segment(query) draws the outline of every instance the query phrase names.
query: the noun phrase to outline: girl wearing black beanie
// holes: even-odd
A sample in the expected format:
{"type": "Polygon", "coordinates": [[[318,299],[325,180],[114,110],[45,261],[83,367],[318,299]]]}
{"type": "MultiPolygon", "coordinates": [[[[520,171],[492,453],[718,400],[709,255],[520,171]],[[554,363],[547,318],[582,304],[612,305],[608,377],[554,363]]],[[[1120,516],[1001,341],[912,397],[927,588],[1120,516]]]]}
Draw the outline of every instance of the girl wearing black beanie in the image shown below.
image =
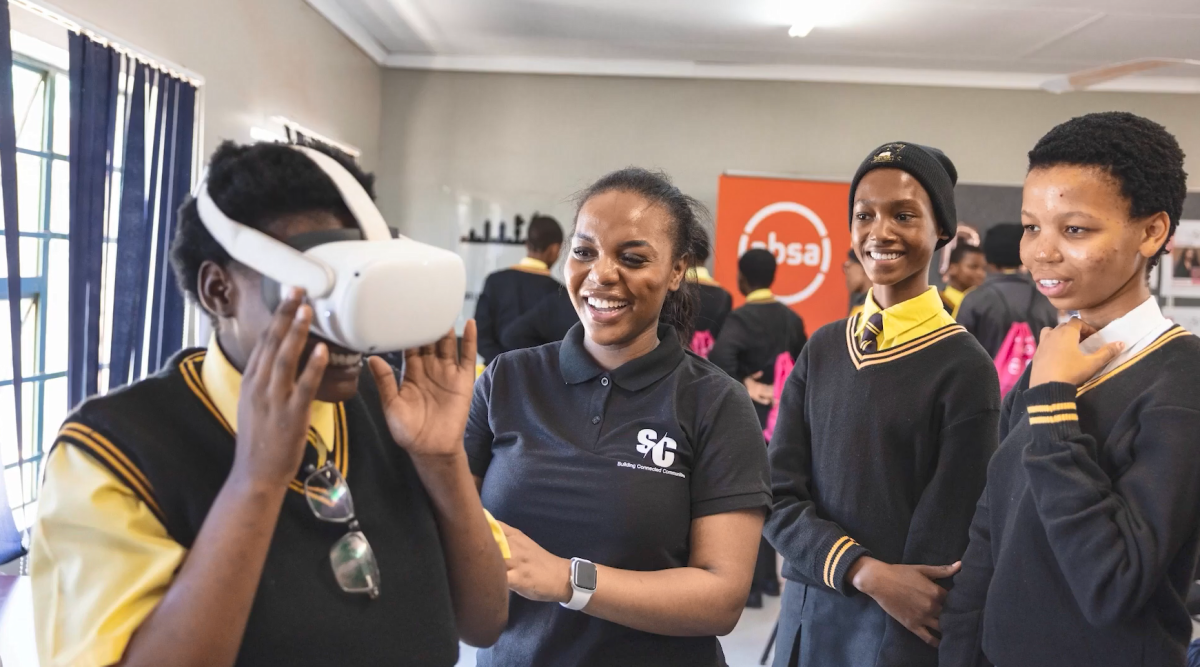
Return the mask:
{"type": "Polygon", "coordinates": [[[972,512],[985,482],[987,461],[995,448],[1000,398],[996,373],[989,356],[945,311],[936,289],[927,284],[933,252],[955,235],[956,223],[953,189],[957,176],[953,163],[939,150],[899,141],[875,148],[859,168],[851,184],[851,231],[853,247],[873,286],[859,315],[818,329],[804,348],[782,394],[777,425],[769,448],[774,502],[764,535],[786,560],[775,667],[936,666],[940,609],[946,593],[943,583],[956,572],[967,543],[972,512]]]}

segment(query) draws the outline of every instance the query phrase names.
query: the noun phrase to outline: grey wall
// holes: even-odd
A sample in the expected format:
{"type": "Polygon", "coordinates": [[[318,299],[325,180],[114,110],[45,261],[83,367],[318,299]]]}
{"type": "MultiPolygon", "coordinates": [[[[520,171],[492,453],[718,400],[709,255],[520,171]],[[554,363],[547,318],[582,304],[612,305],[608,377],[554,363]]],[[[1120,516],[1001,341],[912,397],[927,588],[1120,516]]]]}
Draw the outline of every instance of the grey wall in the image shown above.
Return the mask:
{"type": "MultiPolygon", "coordinates": [[[[1081,93],[1059,96],[1039,92],[835,84],[457,73],[390,70],[383,74],[383,106],[378,188],[384,213],[412,236],[448,247],[471,225],[539,210],[570,219],[569,196],[608,170],[634,164],[665,169],[685,191],[714,207],[718,174],[728,170],[786,173],[848,180],[862,157],[875,145],[898,139],[937,145],[956,161],[962,183],[1019,185],[1024,175],[1026,151],[1053,125],[1079,114],[1102,110],[1129,110],[1156,119],[1175,133],[1192,159],[1190,187],[1200,189],[1200,96],[1081,93]]],[[[980,200],[981,212],[1005,207],[1002,196],[994,201],[980,200]]],[[[964,201],[963,220],[976,216],[971,204],[964,201]]]]}

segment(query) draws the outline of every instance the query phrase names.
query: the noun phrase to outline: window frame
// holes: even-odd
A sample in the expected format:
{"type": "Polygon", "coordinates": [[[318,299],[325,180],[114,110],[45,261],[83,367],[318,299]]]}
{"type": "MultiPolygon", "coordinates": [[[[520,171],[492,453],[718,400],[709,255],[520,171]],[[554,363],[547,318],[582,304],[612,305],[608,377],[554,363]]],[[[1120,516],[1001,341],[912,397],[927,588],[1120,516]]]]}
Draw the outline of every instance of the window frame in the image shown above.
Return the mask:
{"type": "MultiPolygon", "coordinates": [[[[53,174],[56,161],[69,165],[69,156],[54,152],[55,108],[58,76],[68,74],[65,70],[45,62],[14,52],[12,65],[41,75],[44,88],[42,107],[43,124],[41,142],[44,151],[17,146],[15,153],[39,158],[43,161],[39,193],[38,227],[35,231],[18,230],[18,239],[32,238],[38,240],[37,269],[35,277],[20,277],[22,299],[32,298],[35,309],[35,341],[33,358],[34,372],[21,378],[23,419],[33,416],[32,424],[24,425],[25,433],[32,436],[32,442],[24,441],[15,461],[0,461],[0,474],[9,475],[9,470],[16,469],[20,484],[20,502],[11,506],[15,519],[18,512],[26,528],[32,524],[31,510],[36,508],[46,451],[44,447],[46,428],[44,407],[47,381],[67,377],[67,370],[46,373],[46,345],[49,310],[46,303],[49,298],[69,298],[68,294],[49,295],[50,249],[52,240],[68,241],[69,234],[51,231],[51,217],[55,182],[53,174]],[[32,407],[25,407],[25,384],[34,385],[32,407]],[[33,465],[33,475],[27,478],[26,470],[33,465]]],[[[0,307],[8,308],[7,276],[2,276],[0,282],[0,307]]],[[[15,378],[0,379],[0,388],[13,387],[15,378]]],[[[24,334],[21,340],[11,342],[16,346],[23,346],[24,334]]],[[[65,184],[59,183],[60,187],[69,187],[69,181],[65,184]]]]}

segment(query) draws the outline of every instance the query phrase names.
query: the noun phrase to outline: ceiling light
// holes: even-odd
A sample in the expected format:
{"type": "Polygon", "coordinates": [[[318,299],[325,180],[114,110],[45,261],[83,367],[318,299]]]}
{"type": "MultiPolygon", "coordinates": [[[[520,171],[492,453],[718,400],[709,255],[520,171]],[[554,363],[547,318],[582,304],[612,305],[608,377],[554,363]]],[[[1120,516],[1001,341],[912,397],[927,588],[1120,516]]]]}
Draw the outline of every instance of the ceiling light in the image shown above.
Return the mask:
{"type": "Polygon", "coordinates": [[[255,141],[274,142],[286,143],[286,138],[282,135],[260,127],[255,126],[250,129],[250,138],[255,141]]]}
{"type": "Polygon", "coordinates": [[[816,26],[814,20],[805,20],[792,25],[788,32],[790,37],[799,38],[807,37],[816,26]]]}

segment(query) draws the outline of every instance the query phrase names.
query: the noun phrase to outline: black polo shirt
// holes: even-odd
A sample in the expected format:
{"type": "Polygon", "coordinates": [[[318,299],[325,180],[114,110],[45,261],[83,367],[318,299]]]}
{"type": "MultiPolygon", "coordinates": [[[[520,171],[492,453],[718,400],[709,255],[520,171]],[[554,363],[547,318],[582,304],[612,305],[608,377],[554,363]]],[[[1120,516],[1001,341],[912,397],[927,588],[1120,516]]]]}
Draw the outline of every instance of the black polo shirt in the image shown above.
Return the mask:
{"type": "MultiPolygon", "coordinates": [[[[482,501],[495,517],[519,529],[548,551],[563,558],[578,557],[615,568],[650,572],[688,565],[692,519],[741,509],[769,507],[771,501],[766,453],[754,408],[743,387],[713,365],[682,348],[672,327],[660,327],[658,348],[608,373],[583,349],[583,325],[575,325],[562,342],[501,354],[477,382],[465,442],[473,474],[483,477],[482,501]]],[[[478,652],[479,666],[597,665],[702,667],[726,664],[716,637],[670,637],[642,632],[551,603],[534,602],[513,594],[510,598],[509,626],[494,647],[478,652]]]]}

